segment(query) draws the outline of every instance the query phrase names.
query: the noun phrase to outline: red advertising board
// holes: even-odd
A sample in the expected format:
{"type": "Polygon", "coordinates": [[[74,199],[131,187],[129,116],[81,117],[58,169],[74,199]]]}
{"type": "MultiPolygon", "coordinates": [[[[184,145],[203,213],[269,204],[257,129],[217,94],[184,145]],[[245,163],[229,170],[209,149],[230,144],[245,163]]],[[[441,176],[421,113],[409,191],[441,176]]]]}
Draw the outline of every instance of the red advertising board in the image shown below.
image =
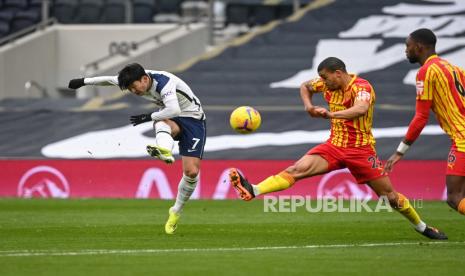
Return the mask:
{"type": "MultiPolygon", "coordinates": [[[[0,160],[0,197],[47,197],[70,198],[150,198],[173,199],[176,195],[178,183],[182,173],[181,161],[171,165],[167,165],[158,161],[144,160],[0,160]]],[[[226,199],[237,198],[235,193],[231,188],[227,177],[228,167],[238,167],[253,184],[269,176],[278,173],[295,161],[252,160],[248,161],[240,160],[203,160],[201,170],[200,181],[192,198],[213,199],[226,199]]],[[[445,198],[445,171],[446,163],[442,161],[403,161],[396,165],[395,170],[390,176],[395,188],[410,198],[428,200],[440,200],[445,198]]],[[[289,189],[274,195],[295,195],[310,196],[314,198],[328,196],[365,199],[376,198],[368,186],[356,184],[354,179],[347,170],[339,170],[324,175],[302,180],[289,189]]]]}

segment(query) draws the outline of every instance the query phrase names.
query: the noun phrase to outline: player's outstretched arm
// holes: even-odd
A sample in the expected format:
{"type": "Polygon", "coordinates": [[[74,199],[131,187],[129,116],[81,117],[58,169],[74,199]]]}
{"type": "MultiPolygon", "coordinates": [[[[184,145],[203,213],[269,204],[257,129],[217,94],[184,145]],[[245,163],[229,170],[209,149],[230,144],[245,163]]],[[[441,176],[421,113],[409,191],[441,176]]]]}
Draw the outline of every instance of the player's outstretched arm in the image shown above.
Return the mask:
{"type": "Polygon", "coordinates": [[[77,89],[85,85],[84,80],[84,78],[75,78],[77,79],[73,79],[69,81],[68,88],[73,89],[77,89]]]}
{"type": "Polygon", "coordinates": [[[77,89],[83,86],[88,85],[108,86],[111,85],[118,86],[118,81],[117,76],[98,76],[100,77],[84,78],[79,78],[73,79],[69,81],[68,88],[73,89],[77,89]]]}

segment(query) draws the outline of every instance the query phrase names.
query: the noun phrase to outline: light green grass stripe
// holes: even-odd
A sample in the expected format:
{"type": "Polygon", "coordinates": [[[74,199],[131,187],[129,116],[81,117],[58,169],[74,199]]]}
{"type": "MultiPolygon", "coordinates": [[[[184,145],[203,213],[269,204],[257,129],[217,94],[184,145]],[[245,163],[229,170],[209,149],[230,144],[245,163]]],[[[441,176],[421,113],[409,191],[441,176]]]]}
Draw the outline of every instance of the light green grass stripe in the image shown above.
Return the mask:
{"type": "Polygon", "coordinates": [[[219,252],[242,251],[278,250],[301,249],[313,249],[348,248],[371,247],[387,247],[400,246],[423,245],[442,245],[465,244],[465,241],[458,241],[456,242],[400,242],[378,243],[346,244],[338,244],[291,246],[249,247],[214,248],[191,248],[169,249],[136,249],[132,250],[118,249],[111,249],[113,250],[103,249],[84,250],[72,251],[46,250],[29,250],[7,251],[0,251],[0,257],[20,257],[43,256],[71,256],[94,255],[108,255],[112,254],[119,255],[147,254],[196,252],[219,252]]]}

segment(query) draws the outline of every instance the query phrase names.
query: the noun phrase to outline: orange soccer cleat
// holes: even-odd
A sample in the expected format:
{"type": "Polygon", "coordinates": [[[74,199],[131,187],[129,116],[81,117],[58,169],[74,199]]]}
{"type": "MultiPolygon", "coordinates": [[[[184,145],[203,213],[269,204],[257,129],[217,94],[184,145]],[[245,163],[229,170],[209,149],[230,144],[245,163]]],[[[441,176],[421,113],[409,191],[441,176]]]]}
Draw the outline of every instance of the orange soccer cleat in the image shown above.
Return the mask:
{"type": "Polygon", "coordinates": [[[249,201],[255,197],[255,194],[254,194],[252,185],[241,175],[237,169],[233,168],[232,167],[229,171],[229,176],[230,182],[236,191],[238,191],[239,195],[243,200],[248,201],[249,201]]]}

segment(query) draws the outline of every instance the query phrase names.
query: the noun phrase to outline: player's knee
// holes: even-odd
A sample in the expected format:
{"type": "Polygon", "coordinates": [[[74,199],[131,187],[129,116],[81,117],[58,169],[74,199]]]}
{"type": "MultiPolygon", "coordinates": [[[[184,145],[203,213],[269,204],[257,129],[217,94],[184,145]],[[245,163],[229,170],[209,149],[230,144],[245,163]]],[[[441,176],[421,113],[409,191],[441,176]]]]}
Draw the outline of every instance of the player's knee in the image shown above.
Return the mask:
{"type": "Polygon", "coordinates": [[[185,175],[191,178],[195,178],[197,177],[199,173],[199,169],[195,167],[191,167],[183,169],[183,171],[184,175],[185,175]]]}
{"type": "Polygon", "coordinates": [[[321,170],[316,162],[303,164],[298,162],[297,162],[289,167],[284,171],[290,174],[296,181],[304,178],[313,176],[321,173],[321,170]]]}
{"type": "Polygon", "coordinates": [[[401,207],[402,207],[399,201],[399,198],[396,192],[390,192],[385,195],[387,198],[391,207],[397,209],[401,207]]]}
{"type": "Polygon", "coordinates": [[[290,174],[294,174],[297,170],[295,166],[293,166],[295,165],[291,166],[285,169],[286,172],[290,174]]]}
{"type": "Polygon", "coordinates": [[[464,197],[465,199],[465,178],[460,176],[447,175],[446,177],[447,189],[447,199],[446,201],[448,205],[452,208],[456,210],[458,210],[460,202],[461,202],[464,197]]]}
{"type": "Polygon", "coordinates": [[[284,171],[286,172],[293,178],[296,180],[300,179],[299,175],[299,171],[297,167],[294,165],[293,165],[289,167],[284,171]]]}

